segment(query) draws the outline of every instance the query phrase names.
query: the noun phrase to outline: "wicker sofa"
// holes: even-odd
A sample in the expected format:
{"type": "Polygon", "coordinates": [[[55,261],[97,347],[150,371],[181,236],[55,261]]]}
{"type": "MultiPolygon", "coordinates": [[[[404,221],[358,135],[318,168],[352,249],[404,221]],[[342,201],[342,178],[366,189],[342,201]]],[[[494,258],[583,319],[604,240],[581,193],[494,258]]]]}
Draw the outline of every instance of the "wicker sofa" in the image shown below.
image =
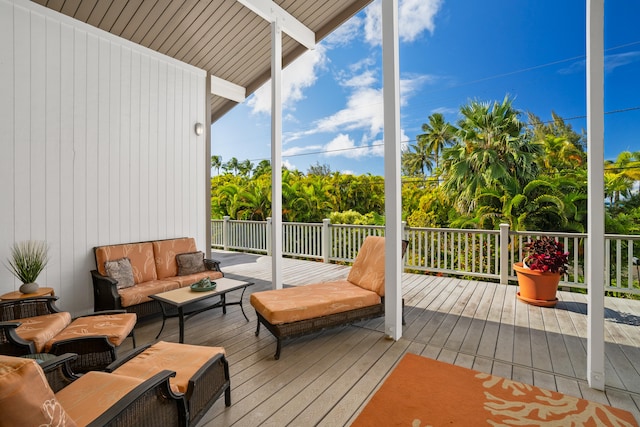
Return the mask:
{"type": "Polygon", "coordinates": [[[100,372],[90,372],[79,377],[72,374],[66,363],[77,356],[71,354],[66,354],[54,360],[43,362],[40,366],[36,360],[9,356],[0,356],[0,413],[2,413],[1,425],[29,426],[33,425],[98,426],[188,426],[188,411],[185,397],[181,394],[174,394],[170,386],[169,380],[175,373],[168,370],[159,372],[150,379],[143,380],[100,372]]]}
{"type": "Polygon", "coordinates": [[[188,286],[206,277],[212,280],[223,277],[218,261],[204,258],[203,253],[196,250],[195,238],[181,238],[101,246],[94,248],[96,270],[91,271],[94,295],[94,311],[124,309],[137,314],[138,320],[162,312],[159,303],[148,297],[158,293],[188,286]],[[109,264],[127,259],[130,265],[133,280],[124,287],[122,282],[107,273],[109,264]],[[180,263],[182,256],[200,256],[202,267],[196,272],[180,263]]]}
{"type": "MultiPolygon", "coordinates": [[[[281,350],[282,340],[313,333],[329,328],[346,325],[360,321],[383,316],[385,312],[384,293],[384,245],[384,237],[369,236],[365,240],[346,279],[335,281],[253,293],[250,298],[250,302],[255,309],[258,321],[255,335],[259,335],[261,323],[273,334],[277,341],[275,360],[279,359],[281,350]]],[[[408,242],[402,241],[403,255],[408,242]]]]}

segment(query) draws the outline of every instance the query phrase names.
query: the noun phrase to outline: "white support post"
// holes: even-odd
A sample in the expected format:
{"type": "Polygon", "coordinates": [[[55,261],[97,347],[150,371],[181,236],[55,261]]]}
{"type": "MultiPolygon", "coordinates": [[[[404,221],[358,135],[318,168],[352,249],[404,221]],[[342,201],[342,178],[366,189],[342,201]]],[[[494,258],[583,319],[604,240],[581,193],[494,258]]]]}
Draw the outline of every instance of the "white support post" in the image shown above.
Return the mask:
{"type": "Polygon", "coordinates": [[[230,216],[224,216],[223,219],[223,249],[226,251],[230,250],[229,249],[229,229],[230,225],[229,220],[230,220],[230,216]]]}
{"type": "Polygon", "coordinates": [[[604,0],[587,0],[586,9],[587,85],[587,121],[588,189],[588,236],[586,265],[587,269],[586,281],[588,286],[587,377],[590,388],[604,390],[605,384],[604,349],[604,271],[605,267],[604,208],[604,45],[604,0]]]}
{"type": "Polygon", "coordinates": [[[509,233],[510,225],[508,224],[502,223],[499,225],[500,229],[500,252],[499,256],[500,262],[500,284],[506,285],[508,284],[509,270],[509,233]]]}
{"type": "Polygon", "coordinates": [[[396,341],[402,336],[402,270],[401,249],[402,229],[401,222],[400,149],[401,132],[400,125],[399,47],[398,24],[398,0],[382,0],[382,39],[383,61],[383,97],[384,119],[384,164],[385,186],[385,214],[386,220],[385,237],[385,334],[396,341]]]}
{"type": "Polygon", "coordinates": [[[331,254],[331,242],[330,225],[331,221],[327,218],[323,219],[322,234],[322,255],[324,263],[329,263],[331,254]]]}
{"type": "Polygon", "coordinates": [[[282,31],[277,20],[271,23],[271,87],[272,91],[271,136],[272,192],[272,265],[272,289],[279,289],[283,288],[282,269],[282,31]]]}

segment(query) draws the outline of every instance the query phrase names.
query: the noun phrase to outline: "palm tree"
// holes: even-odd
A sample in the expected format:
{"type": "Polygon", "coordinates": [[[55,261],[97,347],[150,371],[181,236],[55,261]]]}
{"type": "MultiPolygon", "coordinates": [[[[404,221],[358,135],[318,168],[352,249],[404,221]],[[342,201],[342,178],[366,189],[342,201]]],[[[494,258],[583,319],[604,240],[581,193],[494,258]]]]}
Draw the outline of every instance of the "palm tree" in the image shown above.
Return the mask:
{"type": "Polygon", "coordinates": [[[444,177],[443,188],[448,195],[455,200],[459,211],[470,213],[475,205],[476,195],[482,190],[516,185],[522,187],[538,175],[538,166],[535,161],[542,152],[542,145],[538,142],[529,142],[524,133],[524,123],[519,120],[520,113],[512,107],[512,101],[507,95],[502,102],[484,103],[473,101],[461,107],[462,119],[458,122],[457,143],[452,147],[443,150],[443,169],[444,177]]]}
{"type": "Polygon", "coordinates": [[[254,165],[253,164],[250,160],[246,159],[238,164],[238,169],[240,173],[241,176],[249,176],[252,170],[254,165]]]}
{"type": "Polygon", "coordinates": [[[622,199],[630,196],[636,182],[640,180],[640,151],[636,152],[623,151],[618,156],[615,161],[605,160],[605,194],[610,200],[612,205],[618,205],[622,199]]]}
{"type": "Polygon", "coordinates": [[[426,150],[434,155],[431,157],[435,159],[436,170],[439,165],[439,160],[440,154],[444,148],[451,145],[455,136],[456,128],[444,120],[444,116],[440,113],[433,113],[429,118],[429,122],[422,125],[423,134],[417,136],[418,141],[424,140],[426,143],[426,150]]]}
{"type": "Polygon", "coordinates": [[[225,171],[226,172],[233,171],[233,175],[237,175],[240,164],[237,158],[236,157],[232,157],[229,161],[223,164],[222,167],[225,171]]]}
{"type": "Polygon", "coordinates": [[[218,155],[212,155],[211,158],[211,168],[215,168],[216,170],[216,174],[219,175],[220,168],[222,165],[222,156],[218,155]]]}
{"type": "Polygon", "coordinates": [[[429,148],[429,143],[426,138],[420,138],[418,135],[416,144],[409,145],[409,151],[402,154],[402,165],[404,174],[410,176],[414,176],[419,174],[426,177],[426,171],[432,172],[433,167],[433,163],[435,159],[429,148]]]}
{"type": "Polygon", "coordinates": [[[271,172],[271,164],[269,160],[261,160],[255,168],[253,174],[255,178],[264,174],[270,174],[271,172]]]}

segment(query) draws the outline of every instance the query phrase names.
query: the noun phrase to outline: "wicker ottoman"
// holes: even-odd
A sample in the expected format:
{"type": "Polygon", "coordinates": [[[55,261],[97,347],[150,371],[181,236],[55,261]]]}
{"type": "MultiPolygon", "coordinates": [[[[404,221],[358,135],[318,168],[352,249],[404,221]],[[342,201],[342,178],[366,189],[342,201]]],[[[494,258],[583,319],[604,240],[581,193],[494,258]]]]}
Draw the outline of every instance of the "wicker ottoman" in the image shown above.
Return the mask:
{"type": "Polygon", "coordinates": [[[67,353],[75,353],[79,355],[75,361],[70,363],[74,373],[84,373],[90,371],[103,370],[116,359],[116,347],[120,346],[127,337],[131,335],[134,349],[135,347],[135,337],[133,332],[136,322],[136,315],[132,313],[120,312],[109,314],[98,314],[81,317],[74,320],[58,334],[45,344],[45,350],[56,355],[67,353]]]}
{"type": "Polygon", "coordinates": [[[123,375],[145,380],[163,370],[176,371],[176,376],[170,379],[171,389],[177,393],[183,393],[187,399],[189,410],[190,425],[195,425],[224,391],[226,407],[231,405],[229,370],[228,363],[225,357],[224,348],[192,345],[160,341],[134,354],[129,355],[125,360],[118,360],[106,369],[116,375],[123,375]]]}

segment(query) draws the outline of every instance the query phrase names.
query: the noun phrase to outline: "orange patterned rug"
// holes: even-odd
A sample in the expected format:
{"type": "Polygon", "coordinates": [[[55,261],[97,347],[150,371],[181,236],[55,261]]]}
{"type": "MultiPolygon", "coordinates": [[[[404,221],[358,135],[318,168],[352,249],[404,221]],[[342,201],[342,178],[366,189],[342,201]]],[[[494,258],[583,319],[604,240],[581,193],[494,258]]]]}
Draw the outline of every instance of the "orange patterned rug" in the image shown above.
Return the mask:
{"type": "Polygon", "coordinates": [[[638,426],[633,414],[623,410],[499,377],[456,366],[412,354],[406,354],[377,391],[351,426],[408,426],[413,427],[442,426],[567,426],[638,426]]]}

